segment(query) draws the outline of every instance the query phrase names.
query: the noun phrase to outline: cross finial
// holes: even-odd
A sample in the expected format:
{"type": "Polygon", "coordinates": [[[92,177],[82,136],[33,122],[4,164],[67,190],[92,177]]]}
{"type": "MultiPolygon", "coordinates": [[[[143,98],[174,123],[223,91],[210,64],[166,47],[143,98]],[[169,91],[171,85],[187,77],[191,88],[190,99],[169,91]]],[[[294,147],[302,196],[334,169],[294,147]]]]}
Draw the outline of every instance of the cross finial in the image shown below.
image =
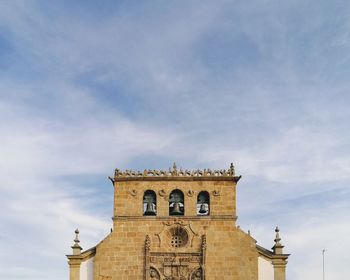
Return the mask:
{"type": "Polygon", "coordinates": [[[76,236],[74,240],[75,244],[73,245],[78,245],[80,243],[79,236],[79,231],[77,228],[75,231],[76,236]]]}
{"type": "Polygon", "coordinates": [[[233,163],[231,163],[230,166],[230,175],[233,176],[235,175],[235,171],[233,163]]]}
{"type": "Polygon", "coordinates": [[[280,243],[281,239],[279,235],[279,231],[280,231],[277,225],[275,229],[276,235],[274,241],[275,241],[275,245],[282,245],[280,243]]]}
{"type": "Polygon", "coordinates": [[[279,230],[278,226],[276,226],[275,231],[276,235],[275,233],[275,238],[274,240],[275,244],[272,248],[275,254],[282,254],[283,252],[283,248],[284,246],[280,243],[281,239],[279,233],[280,230],[279,230]]]}
{"type": "Polygon", "coordinates": [[[78,244],[80,243],[79,236],[79,231],[77,228],[75,231],[75,235],[74,244],[71,248],[73,249],[73,255],[79,255],[81,253],[82,247],[78,244]]]}

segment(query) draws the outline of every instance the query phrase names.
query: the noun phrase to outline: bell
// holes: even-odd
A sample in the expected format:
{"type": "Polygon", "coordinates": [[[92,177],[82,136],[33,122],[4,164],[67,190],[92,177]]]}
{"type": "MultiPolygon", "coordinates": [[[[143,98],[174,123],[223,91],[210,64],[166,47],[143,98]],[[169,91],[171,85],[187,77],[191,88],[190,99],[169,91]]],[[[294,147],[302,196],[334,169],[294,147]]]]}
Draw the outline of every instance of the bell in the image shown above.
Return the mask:
{"type": "Polygon", "coordinates": [[[202,203],[200,207],[199,213],[203,214],[207,213],[207,211],[204,203],[202,203]]]}
{"type": "Polygon", "coordinates": [[[183,213],[181,211],[179,202],[174,202],[173,209],[172,207],[171,215],[182,215],[183,213]]]}
{"type": "Polygon", "coordinates": [[[156,214],[155,210],[154,209],[153,205],[149,200],[147,203],[146,212],[145,210],[144,215],[149,216],[155,216],[156,214]]]}

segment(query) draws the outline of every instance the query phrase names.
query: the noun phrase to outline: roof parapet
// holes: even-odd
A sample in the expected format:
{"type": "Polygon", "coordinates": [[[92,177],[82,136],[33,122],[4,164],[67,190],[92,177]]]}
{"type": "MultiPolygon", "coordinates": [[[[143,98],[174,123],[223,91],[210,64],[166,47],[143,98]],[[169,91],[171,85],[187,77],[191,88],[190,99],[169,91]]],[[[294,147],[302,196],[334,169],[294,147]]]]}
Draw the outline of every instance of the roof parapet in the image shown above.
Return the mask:
{"type": "Polygon", "coordinates": [[[168,171],[164,170],[157,170],[145,169],[142,173],[141,171],[129,170],[122,171],[119,169],[115,169],[114,177],[108,177],[113,182],[130,178],[131,179],[151,178],[158,179],[162,179],[162,178],[166,179],[197,178],[227,178],[227,179],[231,178],[235,179],[235,182],[239,180],[241,176],[236,176],[234,167],[232,162],[229,169],[213,170],[209,169],[199,170],[200,169],[194,170],[183,170],[182,168],[178,169],[175,162],[172,167],[168,171]]]}

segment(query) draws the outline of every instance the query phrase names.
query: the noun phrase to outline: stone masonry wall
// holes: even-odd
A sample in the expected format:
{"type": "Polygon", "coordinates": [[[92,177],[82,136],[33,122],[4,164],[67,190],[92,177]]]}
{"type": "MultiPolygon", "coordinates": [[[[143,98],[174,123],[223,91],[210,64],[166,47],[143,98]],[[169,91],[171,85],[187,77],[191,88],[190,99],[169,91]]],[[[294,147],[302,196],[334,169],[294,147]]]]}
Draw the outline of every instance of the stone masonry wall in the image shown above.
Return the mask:
{"type": "Polygon", "coordinates": [[[106,279],[119,280],[129,279],[138,280],[145,279],[145,243],[146,235],[149,235],[151,241],[150,250],[154,252],[165,252],[192,253],[200,252],[202,236],[206,235],[206,257],[204,269],[207,280],[213,280],[217,279],[224,280],[258,280],[258,253],[256,247],[256,241],[247,234],[237,228],[235,224],[236,216],[236,183],[228,180],[208,181],[181,181],[177,180],[171,181],[128,181],[115,183],[114,226],[113,232],[97,246],[94,261],[94,280],[106,279]],[[168,199],[170,192],[175,189],[179,189],[184,192],[185,204],[185,216],[169,216],[169,204],[168,199]],[[180,224],[189,234],[189,241],[186,246],[179,248],[174,248],[169,245],[170,241],[165,233],[172,227],[180,224]],[[145,190],[154,190],[157,195],[157,216],[143,216],[143,195],[145,190]],[[200,191],[208,191],[210,195],[210,216],[196,216],[196,210],[197,196],[200,191]]]}

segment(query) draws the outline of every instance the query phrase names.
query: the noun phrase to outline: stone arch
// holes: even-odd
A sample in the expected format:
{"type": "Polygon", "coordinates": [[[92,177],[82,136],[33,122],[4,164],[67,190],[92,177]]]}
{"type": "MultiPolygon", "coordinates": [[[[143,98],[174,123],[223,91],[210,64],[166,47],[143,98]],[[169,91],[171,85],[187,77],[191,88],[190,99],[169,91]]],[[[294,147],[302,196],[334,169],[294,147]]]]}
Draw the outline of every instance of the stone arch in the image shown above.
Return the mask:
{"type": "Polygon", "coordinates": [[[146,216],[156,216],[157,212],[157,197],[156,193],[152,190],[147,190],[144,192],[143,201],[143,215],[146,216]]]}
{"type": "Polygon", "coordinates": [[[198,216],[206,216],[210,214],[210,194],[206,191],[202,191],[198,194],[197,199],[196,211],[198,216]]]}
{"type": "Polygon", "coordinates": [[[184,193],[180,190],[178,189],[176,189],[172,191],[169,196],[169,215],[175,215],[180,216],[184,215],[185,211],[184,197],[184,193]]]}

